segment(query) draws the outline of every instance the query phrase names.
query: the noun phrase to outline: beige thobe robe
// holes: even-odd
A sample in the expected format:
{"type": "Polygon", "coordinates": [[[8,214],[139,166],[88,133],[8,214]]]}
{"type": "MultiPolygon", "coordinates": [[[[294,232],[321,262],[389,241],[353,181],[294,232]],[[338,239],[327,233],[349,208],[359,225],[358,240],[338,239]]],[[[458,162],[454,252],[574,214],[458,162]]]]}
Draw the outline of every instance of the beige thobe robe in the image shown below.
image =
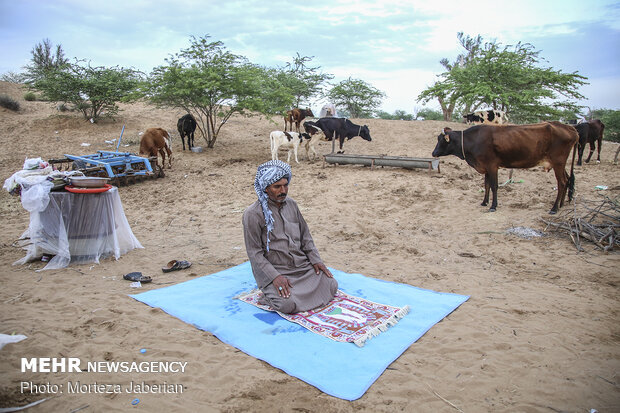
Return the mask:
{"type": "Polygon", "coordinates": [[[312,265],[322,262],[307,225],[295,201],[288,197],[280,209],[275,202],[268,200],[268,205],[274,217],[274,228],[270,234],[269,252],[266,249],[267,233],[265,220],[261,205],[258,201],[249,206],[243,214],[244,237],[246,249],[258,287],[262,290],[268,303],[277,310],[287,314],[310,310],[326,304],[333,299],[338,287],[337,281],[321,272],[317,275],[312,265]],[[285,276],[292,286],[290,298],[280,297],[272,282],[279,275],[285,276]]]}

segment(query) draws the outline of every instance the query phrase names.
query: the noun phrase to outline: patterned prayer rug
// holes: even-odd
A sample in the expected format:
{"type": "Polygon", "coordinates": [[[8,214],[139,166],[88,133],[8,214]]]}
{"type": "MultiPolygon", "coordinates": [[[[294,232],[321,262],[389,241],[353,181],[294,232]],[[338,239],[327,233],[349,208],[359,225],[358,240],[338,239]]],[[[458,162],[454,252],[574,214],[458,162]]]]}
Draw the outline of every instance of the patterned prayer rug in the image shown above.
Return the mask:
{"type": "Polygon", "coordinates": [[[377,303],[347,294],[342,291],[338,290],[333,300],[325,306],[308,311],[292,314],[285,314],[277,311],[267,304],[262,302],[263,293],[259,290],[254,290],[236,297],[245,302],[267,311],[277,312],[280,316],[313,332],[339,342],[352,342],[361,347],[369,339],[381,333],[396,323],[409,312],[409,305],[401,308],[377,303]]]}

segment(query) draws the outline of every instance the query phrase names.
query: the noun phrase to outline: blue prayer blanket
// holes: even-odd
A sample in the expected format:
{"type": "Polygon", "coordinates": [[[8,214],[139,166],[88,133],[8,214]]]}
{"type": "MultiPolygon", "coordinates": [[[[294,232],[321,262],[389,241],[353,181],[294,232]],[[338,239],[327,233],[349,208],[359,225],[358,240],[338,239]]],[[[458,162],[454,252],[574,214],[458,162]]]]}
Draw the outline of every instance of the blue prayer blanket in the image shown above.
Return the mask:
{"type": "Polygon", "coordinates": [[[434,325],[467,300],[469,296],[432,291],[344,272],[330,268],[342,291],[379,303],[400,307],[409,306],[411,312],[387,331],[370,340],[362,348],[350,343],[336,342],[288,321],[273,312],[265,311],[236,299],[238,295],[256,287],[249,261],[229,269],[185,282],[130,296],[148,305],[158,308],[200,329],[211,332],[222,341],[272,365],[316,387],[327,394],[347,400],[354,400],[360,398],[385,369],[412,344],[434,325]]]}

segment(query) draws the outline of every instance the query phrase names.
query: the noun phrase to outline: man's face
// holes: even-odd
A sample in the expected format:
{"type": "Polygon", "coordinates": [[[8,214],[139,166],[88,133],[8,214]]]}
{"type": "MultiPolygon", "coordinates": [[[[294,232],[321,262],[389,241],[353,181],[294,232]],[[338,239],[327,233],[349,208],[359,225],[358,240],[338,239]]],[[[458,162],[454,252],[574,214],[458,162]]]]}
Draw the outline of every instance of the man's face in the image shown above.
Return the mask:
{"type": "Polygon", "coordinates": [[[278,181],[268,186],[265,191],[270,199],[275,202],[280,203],[284,202],[286,198],[288,191],[288,178],[283,178],[278,181]]]}

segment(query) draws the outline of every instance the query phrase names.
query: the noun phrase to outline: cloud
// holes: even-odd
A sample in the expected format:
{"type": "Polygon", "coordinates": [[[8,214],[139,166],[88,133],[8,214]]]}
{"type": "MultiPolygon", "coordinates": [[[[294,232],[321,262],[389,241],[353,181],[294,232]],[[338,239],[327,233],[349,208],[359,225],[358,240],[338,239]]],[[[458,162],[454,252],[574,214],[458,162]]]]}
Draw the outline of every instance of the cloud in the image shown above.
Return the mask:
{"type": "Polygon", "coordinates": [[[151,2],[146,0],[91,2],[76,0],[28,0],[13,2],[0,0],[0,73],[19,70],[29,62],[32,46],[46,38],[63,46],[67,56],[88,59],[96,65],[134,67],[148,73],[156,66],[163,64],[165,58],[189,46],[190,35],[201,37],[209,34],[212,40],[221,40],[229,51],[245,56],[254,63],[272,67],[282,67],[298,53],[303,56],[314,56],[313,66],[321,66],[323,72],[335,74],[340,80],[352,77],[361,79],[387,92],[385,108],[401,108],[410,94],[417,94],[443,70],[438,60],[445,57],[452,61],[462,50],[455,34],[461,31],[470,36],[482,35],[485,41],[496,40],[506,45],[520,41],[532,43],[554,68],[569,72],[577,71],[591,78],[611,79],[618,74],[619,60],[620,3],[615,0],[604,0],[587,3],[575,0],[497,0],[488,4],[446,0],[431,3],[427,0],[339,0],[296,3],[283,0],[272,0],[267,3],[245,0],[226,2],[187,0],[151,2]],[[589,59],[571,57],[578,47],[588,49],[589,59]]]}
{"type": "Polygon", "coordinates": [[[580,92],[588,98],[579,103],[592,109],[608,108],[609,109],[620,110],[620,105],[618,101],[618,92],[620,89],[620,76],[614,76],[610,77],[602,77],[590,79],[590,84],[582,87],[580,92]]]}
{"type": "MultiPolygon", "coordinates": [[[[415,107],[422,106],[416,100],[420,92],[432,84],[436,79],[436,73],[429,70],[411,68],[392,71],[380,71],[359,67],[334,67],[331,72],[336,76],[332,83],[337,83],[348,78],[350,76],[354,79],[360,79],[385,93],[388,98],[383,100],[382,110],[392,113],[396,110],[404,110],[408,113],[412,113],[415,107]]],[[[426,106],[434,108],[438,106],[436,102],[430,102],[426,106]]]]}

